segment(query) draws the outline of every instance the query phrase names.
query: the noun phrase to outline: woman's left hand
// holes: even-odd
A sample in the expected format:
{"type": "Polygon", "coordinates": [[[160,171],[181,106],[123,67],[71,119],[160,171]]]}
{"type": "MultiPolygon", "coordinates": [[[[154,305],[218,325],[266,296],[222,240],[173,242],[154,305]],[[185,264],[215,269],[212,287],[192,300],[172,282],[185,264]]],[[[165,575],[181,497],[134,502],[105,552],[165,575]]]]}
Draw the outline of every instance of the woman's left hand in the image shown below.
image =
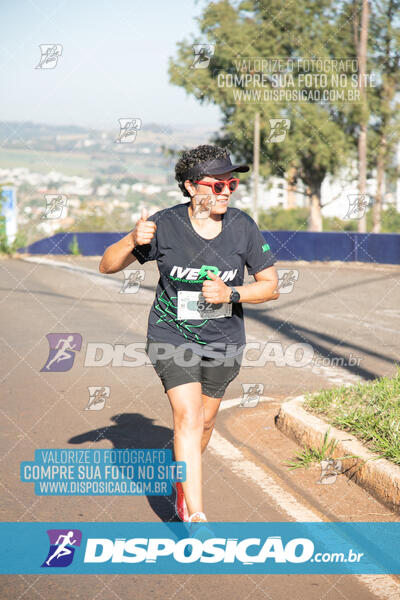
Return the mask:
{"type": "Polygon", "coordinates": [[[203,282],[202,293],[204,297],[207,302],[216,304],[224,302],[229,302],[231,292],[231,288],[224,283],[221,278],[211,271],[206,271],[211,280],[206,280],[203,282]]]}

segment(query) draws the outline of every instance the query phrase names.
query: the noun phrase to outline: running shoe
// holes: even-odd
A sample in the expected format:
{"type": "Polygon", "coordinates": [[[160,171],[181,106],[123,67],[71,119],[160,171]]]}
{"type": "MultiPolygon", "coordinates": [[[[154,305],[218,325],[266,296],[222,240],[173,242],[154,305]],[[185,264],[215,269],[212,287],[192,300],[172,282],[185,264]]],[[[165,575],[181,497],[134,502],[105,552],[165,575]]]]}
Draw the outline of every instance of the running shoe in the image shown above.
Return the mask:
{"type": "Polygon", "coordinates": [[[181,482],[175,482],[175,489],[176,493],[175,502],[175,510],[177,515],[183,522],[187,522],[189,518],[189,514],[181,482]]]}
{"type": "Polygon", "coordinates": [[[194,513],[188,517],[188,522],[192,523],[203,522],[208,522],[205,514],[204,513],[199,511],[194,513]]]}
{"type": "Polygon", "coordinates": [[[215,535],[212,531],[208,526],[208,522],[206,516],[203,512],[195,512],[189,517],[188,522],[188,533],[189,537],[195,538],[203,542],[211,537],[215,537],[215,535]]]}

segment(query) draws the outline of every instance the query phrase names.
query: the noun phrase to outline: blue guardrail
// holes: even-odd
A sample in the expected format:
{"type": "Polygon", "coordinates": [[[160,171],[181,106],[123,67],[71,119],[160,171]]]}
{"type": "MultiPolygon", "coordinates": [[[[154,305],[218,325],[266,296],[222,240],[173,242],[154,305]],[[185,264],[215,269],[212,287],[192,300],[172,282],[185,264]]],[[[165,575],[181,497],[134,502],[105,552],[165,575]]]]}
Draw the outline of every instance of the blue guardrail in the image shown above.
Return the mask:
{"type": "MultiPolygon", "coordinates": [[[[299,260],[312,261],[342,261],[349,262],[353,261],[370,262],[386,264],[400,264],[400,234],[394,233],[377,234],[350,232],[309,232],[287,231],[263,231],[264,236],[278,260],[293,261],[299,260]]],[[[19,249],[18,253],[24,253],[45,255],[49,254],[66,255],[71,254],[70,246],[75,236],[82,256],[101,256],[107,247],[122,238],[127,233],[97,232],[84,233],[59,233],[52,236],[38,241],[24,248],[19,249]]]]}

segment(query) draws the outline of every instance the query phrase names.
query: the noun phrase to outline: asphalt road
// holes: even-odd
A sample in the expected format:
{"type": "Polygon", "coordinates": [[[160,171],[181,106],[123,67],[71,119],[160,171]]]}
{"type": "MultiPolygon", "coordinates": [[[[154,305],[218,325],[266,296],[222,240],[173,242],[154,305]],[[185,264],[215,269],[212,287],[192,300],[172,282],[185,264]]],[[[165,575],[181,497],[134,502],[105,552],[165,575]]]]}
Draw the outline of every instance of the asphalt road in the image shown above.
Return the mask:
{"type": "MultiPolygon", "coordinates": [[[[32,484],[19,481],[19,465],[22,460],[33,460],[35,448],[172,448],[172,418],[169,403],[152,366],[84,367],[88,344],[98,343],[119,346],[145,341],[148,311],[154,296],[157,272],[154,264],[132,266],[145,269],[145,278],[137,294],[120,294],[122,275],[102,276],[96,272],[98,259],[52,258],[58,266],[18,260],[1,260],[2,346],[2,499],[1,506],[3,521],[173,521],[172,497],[66,497],[36,496],[32,484]],[[71,369],[63,373],[41,371],[48,356],[47,333],[81,333],[82,346],[71,369]],[[90,386],[111,388],[103,410],[87,410],[90,386]],[[64,268],[59,261],[69,264],[73,269],[64,268]]],[[[400,268],[362,265],[278,263],[277,268],[299,271],[292,291],[265,305],[245,305],[247,341],[280,344],[284,357],[292,344],[307,344],[312,350],[314,360],[303,366],[291,366],[272,357],[264,365],[243,367],[237,379],[228,387],[225,400],[242,398],[242,383],[262,383],[265,402],[252,409],[225,406],[218,418],[217,427],[204,458],[205,509],[210,521],[302,521],[305,513],[289,511],[288,504],[264,490],[260,482],[248,480],[223,452],[229,443],[279,486],[286,499],[295,498],[305,511],[312,511],[322,520],[398,521],[398,517],[355,485],[341,480],[336,487],[315,485],[318,473],[287,473],[280,460],[291,456],[299,448],[274,428],[273,418],[285,398],[343,383],[353,383],[395,373],[399,358],[400,300],[400,268]]],[[[398,578],[386,576],[315,575],[289,576],[207,575],[171,576],[95,575],[65,576],[2,576],[2,599],[27,599],[81,598],[101,600],[129,598],[171,600],[180,597],[196,600],[234,598],[314,600],[392,598],[399,595],[398,578]]]]}

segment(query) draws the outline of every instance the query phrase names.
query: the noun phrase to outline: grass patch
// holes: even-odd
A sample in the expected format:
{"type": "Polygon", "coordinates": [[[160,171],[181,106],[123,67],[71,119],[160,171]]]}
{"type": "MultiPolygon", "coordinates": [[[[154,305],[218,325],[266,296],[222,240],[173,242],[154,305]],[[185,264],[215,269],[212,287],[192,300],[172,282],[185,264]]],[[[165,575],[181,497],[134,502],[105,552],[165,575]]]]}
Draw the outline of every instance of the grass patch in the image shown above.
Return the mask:
{"type": "MultiPolygon", "coordinates": [[[[284,463],[291,470],[298,468],[309,468],[312,463],[331,459],[338,442],[333,439],[329,440],[330,427],[324,436],[321,448],[309,448],[305,446],[303,450],[295,453],[296,457],[284,463]]],[[[347,455],[342,457],[335,457],[336,460],[353,457],[355,455],[347,455]]]]}
{"type": "Polygon", "coordinates": [[[384,377],[365,383],[361,383],[351,387],[342,386],[338,388],[322,391],[314,395],[307,394],[304,405],[304,409],[314,414],[323,416],[327,422],[339,429],[349,432],[362,441],[367,448],[394,463],[400,465],[400,366],[397,364],[397,374],[393,378],[384,377]]]}

